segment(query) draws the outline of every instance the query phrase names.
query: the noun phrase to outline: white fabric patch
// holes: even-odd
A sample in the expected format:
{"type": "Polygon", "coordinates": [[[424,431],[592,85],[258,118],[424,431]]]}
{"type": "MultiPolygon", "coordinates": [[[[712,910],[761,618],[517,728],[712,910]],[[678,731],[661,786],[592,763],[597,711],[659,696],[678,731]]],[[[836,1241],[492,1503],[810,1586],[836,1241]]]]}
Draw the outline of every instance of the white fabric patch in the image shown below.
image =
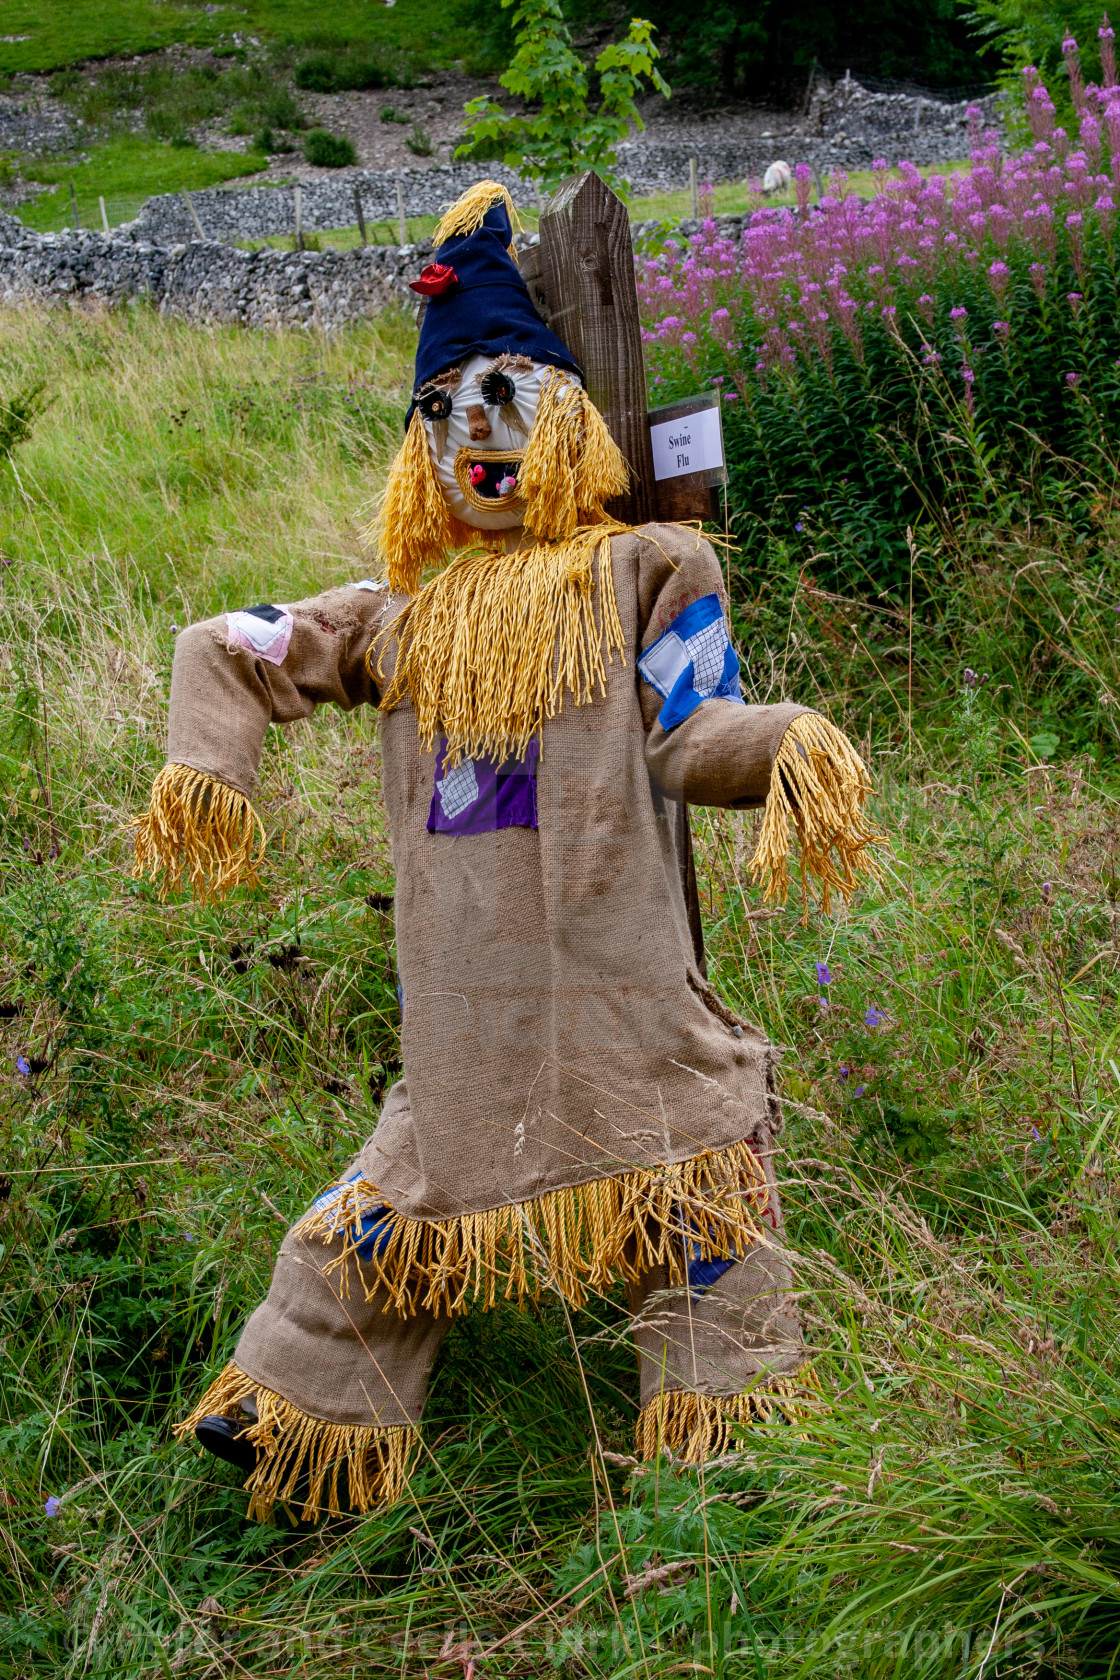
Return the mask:
{"type": "Polygon", "coordinates": [[[466,759],[435,783],[438,792],[442,809],[446,818],[453,819],[469,808],[479,796],[479,790],[473,760],[466,759]]]}
{"type": "Polygon", "coordinates": [[[384,586],[375,580],[369,579],[364,579],[351,582],[350,587],[371,592],[376,592],[384,586]]]}
{"type": "Polygon", "coordinates": [[[688,667],[690,657],[681,638],[672,632],[667,632],[639,662],[639,668],[646,679],[663,697],[668,697],[676,683],[688,667]]]}
{"type": "Polygon", "coordinates": [[[280,607],[280,617],[272,621],[260,617],[250,611],[242,610],[227,613],[227,632],[233,642],[271,663],[281,664],[286,655],[294,624],[292,613],[280,607]]]}

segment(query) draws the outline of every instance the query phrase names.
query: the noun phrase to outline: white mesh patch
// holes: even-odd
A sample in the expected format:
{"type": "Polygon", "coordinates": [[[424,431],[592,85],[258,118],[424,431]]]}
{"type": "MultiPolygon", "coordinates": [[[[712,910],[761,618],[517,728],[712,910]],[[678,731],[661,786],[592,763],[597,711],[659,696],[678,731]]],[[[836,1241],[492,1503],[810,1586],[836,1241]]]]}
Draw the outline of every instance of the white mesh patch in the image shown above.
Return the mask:
{"type": "Polygon", "coordinates": [[[685,640],[683,644],[686,655],[693,662],[693,675],[692,686],[696,693],[704,697],[713,696],[722,679],[726,650],[729,644],[724,620],[722,616],[685,640]]]}
{"type": "Polygon", "coordinates": [[[451,821],[470,807],[478,797],[479,791],[473,760],[466,759],[435,783],[439,795],[441,807],[446,818],[451,821]]]}

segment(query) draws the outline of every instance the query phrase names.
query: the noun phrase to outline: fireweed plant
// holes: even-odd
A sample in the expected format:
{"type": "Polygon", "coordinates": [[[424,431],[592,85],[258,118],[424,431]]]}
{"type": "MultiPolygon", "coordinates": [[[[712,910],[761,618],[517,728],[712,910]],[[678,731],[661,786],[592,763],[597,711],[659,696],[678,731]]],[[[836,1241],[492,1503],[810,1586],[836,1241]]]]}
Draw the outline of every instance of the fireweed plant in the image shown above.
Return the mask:
{"type": "Polygon", "coordinates": [[[731,504],[748,559],[778,537],[806,561],[826,531],[830,555],[819,581],[903,595],[909,579],[906,527],[925,523],[941,533],[976,515],[1003,526],[1045,513],[1084,523],[1092,498],[1118,474],[1115,438],[1120,415],[1120,308],[1117,213],[1120,178],[1120,91],[1110,37],[1102,40],[1105,86],[1076,86],[1077,137],[1056,124],[1054,104],[1036,69],[1024,71],[1026,150],[1008,156],[974,110],[970,172],[925,179],[906,161],[891,181],[885,161],[874,164],[878,189],[869,203],[849,193],[842,175],[810,210],[810,169],[798,165],[796,208],[755,210],[738,241],[723,236],[711,218],[686,250],[674,242],[638,259],[638,284],[653,391],[662,401],[710,383],[723,387],[731,504]]]}

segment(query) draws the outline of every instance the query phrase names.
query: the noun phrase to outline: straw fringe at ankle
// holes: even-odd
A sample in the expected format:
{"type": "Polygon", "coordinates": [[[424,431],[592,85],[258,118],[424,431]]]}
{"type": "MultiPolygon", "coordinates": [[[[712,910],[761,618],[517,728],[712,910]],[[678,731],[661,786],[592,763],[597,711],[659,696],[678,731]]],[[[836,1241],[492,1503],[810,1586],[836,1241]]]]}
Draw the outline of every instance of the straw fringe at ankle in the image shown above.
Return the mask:
{"type": "Polygon", "coordinates": [[[636,1449],[641,1458],[649,1462],[665,1449],[686,1464],[700,1464],[729,1450],[735,1443],[735,1426],[769,1421],[776,1412],[792,1424],[821,1407],[815,1395],[816,1380],[807,1367],[792,1378],[769,1378],[764,1385],[738,1395],[716,1396],[683,1389],[661,1392],[640,1411],[635,1430],[636,1449]]]}
{"type": "Polygon", "coordinates": [[[133,835],[135,879],[147,873],[161,879],[160,896],[165,899],[185,873],[195,898],[212,903],[241,882],[257,884],[257,869],[264,846],[264,829],[250,801],[240,792],[201,772],[179,763],[169,763],[158,773],[153,784],[147,811],[126,825],[133,835]]]}
{"type": "Polygon", "coordinates": [[[801,850],[800,865],[806,920],[809,901],[807,875],[820,881],[823,912],[828,914],[833,887],[850,901],[860,870],[872,881],[881,878],[878,868],[867,848],[889,842],[867,822],[863,807],[873,788],[864,764],[844,734],[818,713],[805,713],[789,725],[776,754],[757,848],[748,866],[752,879],[765,881],[765,898],[785,903],[789,885],[790,820],[795,827],[801,850]]]}
{"type": "Polygon", "coordinates": [[[326,1205],[311,1208],[294,1229],[301,1236],[327,1243],[343,1237],[343,1252],[331,1260],[325,1271],[339,1273],[338,1287],[345,1297],[355,1267],[369,1301],[381,1286],[389,1292],[387,1308],[403,1316],[421,1309],[453,1316],[477,1300],[489,1309],[500,1299],[538,1299],[543,1290],[556,1290],[574,1309],[619,1278],[633,1281],[654,1265],[666,1264],[673,1284],[684,1282],[682,1235],[686,1236],[695,1258],[713,1259],[745,1251],[765,1234],[760,1220],[768,1208],[770,1192],[760,1163],[748,1142],[741,1142],[673,1165],[655,1166],[553,1192],[538,1198],[448,1220],[414,1219],[389,1211],[372,1242],[360,1223],[364,1217],[386,1209],[385,1197],[369,1180],[357,1178],[326,1205]],[[357,1258],[355,1251],[367,1243],[374,1249],[372,1259],[357,1258]]]}
{"type": "Polygon", "coordinates": [[[244,1398],[255,1398],[259,1417],[240,1432],[263,1455],[245,1485],[250,1497],[249,1518],[267,1522],[276,1503],[289,1504],[302,1495],[301,1520],[310,1521],[324,1515],[343,1515],[339,1494],[340,1473],[345,1471],[346,1511],[364,1515],[378,1505],[393,1503],[404,1495],[421,1441],[416,1428],[333,1424],[307,1415],[275,1392],[260,1385],[230,1361],[186,1418],[173,1429],[177,1439],[189,1438],[200,1421],[210,1415],[230,1416],[244,1398]]]}

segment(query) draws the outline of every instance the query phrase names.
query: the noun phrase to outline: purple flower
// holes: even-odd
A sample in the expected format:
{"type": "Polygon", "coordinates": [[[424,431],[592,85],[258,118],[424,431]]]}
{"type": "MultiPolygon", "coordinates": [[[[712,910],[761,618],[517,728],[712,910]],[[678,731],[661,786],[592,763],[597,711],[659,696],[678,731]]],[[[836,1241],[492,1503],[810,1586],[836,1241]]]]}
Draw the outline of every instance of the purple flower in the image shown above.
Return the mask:
{"type": "Polygon", "coordinates": [[[848,1065],[841,1065],[838,1070],[840,1079],[845,1080],[849,1077],[851,1070],[848,1065]]]}
{"type": "Polygon", "coordinates": [[[803,521],[797,521],[795,525],[795,531],[800,534],[803,530],[803,521]]]}
{"type": "Polygon", "coordinates": [[[865,1093],[866,1087],[863,1085],[859,1085],[852,1091],[853,1098],[861,1098],[865,1093]]]}
{"type": "Polygon", "coordinates": [[[194,1243],[197,1241],[197,1237],[193,1234],[189,1232],[185,1232],[183,1233],[185,1241],[190,1243],[194,1243]]]}
{"type": "Polygon", "coordinates": [[[1070,389],[1075,389],[1079,386],[1081,377],[1077,372],[1067,372],[1065,376],[1065,383],[1070,389]]]}
{"type": "Polygon", "coordinates": [[[1042,1141],[1041,1134],[1036,1126],[1032,1124],[1031,1128],[1034,1141],[1042,1141]]]}
{"type": "Polygon", "coordinates": [[[1047,881],[1042,883],[1041,892],[1044,900],[1048,900],[1052,896],[1053,890],[1053,886],[1051,882],[1047,881]]]}
{"type": "Polygon", "coordinates": [[[886,1017],[884,1013],[879,1010],[877,1006],[873,1005],[867,1009],[864,1017],[865,1023],[868,1027],[874,1029],[878,1027],[885,1021],[886,1017]]]}
{"type": "Polygon", "coordinates": [[[953,321],[960,321],[966,319],[968,315],[968,309],[962,306],[954,306],[950,312],[950,319],[953,321]]]}
{"type": "Polygon", "coordinates": [[[45,1515],[49,1518],[55,1518],[59,1513],[61,1509],[61,1500],[53,1495],[47,1498],[44,1505],[44,1509],[45,1515]]]}
{"type": "Polygon", "coordinates": [[[16,1058],[16,1068],[18,1073],[24,1077],[28,1077],[31,1072],[30,1062],[23,1056],[19,1054],[16,1058]]]}
{"type": "Polygon", "coordinates": [[[826,963],[822,961],[817,961],[815,967],[817,980],[820,985],[826,986],[832,983],[832,977],[829,969],[826,963]]]}

